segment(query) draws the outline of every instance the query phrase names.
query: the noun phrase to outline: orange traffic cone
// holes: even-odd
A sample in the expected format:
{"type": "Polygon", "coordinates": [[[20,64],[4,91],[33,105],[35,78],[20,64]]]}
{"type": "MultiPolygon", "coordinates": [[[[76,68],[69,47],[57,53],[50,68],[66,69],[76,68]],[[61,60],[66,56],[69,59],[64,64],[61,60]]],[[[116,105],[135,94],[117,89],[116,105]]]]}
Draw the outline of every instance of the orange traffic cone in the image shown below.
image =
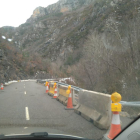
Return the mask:
{"type": "Polygon", "coordinates": [[[65,107],[65,109],[72,110],[73,109],[72,96],[71,91],[70,89],[70,93],[68,98],[67,107],[65,107]]]}
{"type": "Polygon", "coordinates": [[[46,89],[46,93],[50,92],[49,91],[49,82],[46,81],[46,85],[45,83],[46,89]]]}
{"type": "Polygon", "coordinates": [[[46,93],[48,93],[49,89],[47,84],[46,89],[46,93]]]}
{"type": "Polygon", "coordinates": [[[56,99],[58,95],[57,94],[57,86],[55,86],[54,94],[53,99],[56,99]]]}
{"type": "Polygon", "coordinates": [[[1,85],[1,90],[5,89],[4,88],[2,82],[1,85]]]}
{"type": "Polygon", "coordinates": [[[111,127],[110,130],[108,137],[108,138],[112,140],[115,136],[121,132],[120,118],[119,113],[120,112],[113,112],[112,121],[111,127]]]}

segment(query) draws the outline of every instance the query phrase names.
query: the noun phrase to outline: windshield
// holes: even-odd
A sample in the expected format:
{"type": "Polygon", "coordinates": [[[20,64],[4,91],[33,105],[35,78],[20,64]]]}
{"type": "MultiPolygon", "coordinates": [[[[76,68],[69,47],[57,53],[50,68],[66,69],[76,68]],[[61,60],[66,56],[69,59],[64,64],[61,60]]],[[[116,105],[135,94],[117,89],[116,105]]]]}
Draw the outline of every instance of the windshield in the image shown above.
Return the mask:
{"type": "Polygon", "coordinates": [[[1,14],[0,31],[0,134],[21,134],[37,132],[45,132],[57,134],[64,134],[78,136],[93,139],[101,139],[106,133],[110,139],[112,139],[137,117],[140,112],[140,57],[140,25],[140,0],[50,0],[28,1],[9,0],[5,1],[1,1],[0,16],[1,14]],[[118,126],[118,130],[113,128],[118,126]]]}

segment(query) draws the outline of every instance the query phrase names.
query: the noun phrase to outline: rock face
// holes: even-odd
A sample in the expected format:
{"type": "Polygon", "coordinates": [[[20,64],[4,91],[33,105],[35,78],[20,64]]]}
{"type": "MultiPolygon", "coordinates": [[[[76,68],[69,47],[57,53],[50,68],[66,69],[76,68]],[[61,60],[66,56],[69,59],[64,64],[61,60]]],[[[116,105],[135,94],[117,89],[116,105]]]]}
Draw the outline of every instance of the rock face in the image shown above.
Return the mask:
{"type": "Polygon", "coordinates": [[[46,12],[44,8],[43,7],[40,7],[36,8],[33,12],[33,13],[32,17],[35,18],[39,16],[43,16],[46,15],[46,12]]]}
{"type": "Polygon", "coordinates": [[[44,16],[50,14],[54,13],[58,13],[62,12],[60,13],[70,12],[78,8],[83,7],[88,5],[95,0],[59,0],[58,2],[45,8],[41,7],[37,7],[33,12],[33,15],[26,21],[29,22],[33,22],[36,18],[44,16]]]}
{"type": "MultiPolygon", "coordinates": [[[[22,49],[28,53],[38,53],[42,56],[46,58],[48,58],[52,61],[57,61],[55,60],[61,59],[61,61],[64,65],[65,62],[71,54],[78,54],[74,50],[78,48],[80,44],[78,46],[78,41],[80,41],[80,37],[82,40],[82,34],[87,34],[85,29],[89,26],[86,20],[91,17],[90,16],[92,12],[92,6],[89,4],[92,4],[93,0],[59,0],[58,2],[45,8],[41,7],[37,7],[33,12],[33,13],[26,23],[21,25],[13,30],[11,39],[12,38],[15,46],[18,48],[22,49]],[[73,37],[73,35],[75,36],[77,37],[73,37]]],[[[6,34],[8,36],[7,31],[6,34]]]]}
{"type": "Polygon", "coordinates": [[[32,16],[27,20],[27,22],[31,22],[39,17],[45,16],[47,13],[46,14],[46,9],[42,7],[37,7],[33,12],[32,16]]]}
{"type": "MultiPolygon", "coordinates": [[[[82,48],[86,38],[90,32],[95,30],[100,32],[104,32],[105,28],[107,28],[108,23],[110,23],[110,18],[114,22],[121,24],[121,20],[117,22],[117,18],[123,18],[115,13],[117,12],[112,13],[114,8],[114,4],[121,3],[121,0],[110,0],[106,3],[102,0],[100,2],[97,0],[60,0],[54,4],[47,7],[37,7],[33,12],[33,13],[26,23],[23,24],[18,27],[13,29],[9,32],[9,29],[2,34],[9,38],[13,38],[13,43],[17,48],[22,50],[27,53],[37,53],[45,59],[49,59],[49,61],[54,62],[59,61],[60,65],[72,65],[79,61],[81,57],[82,48]],[[116,19],[111,16],[116,15],[116,19]],[[113,2],[113,4],[110,3],[113,2]]],[[[1,27],[0,32],[6,31],[5,29],[1,27]]],[[[120,5],[122,4],[118,4],[118,6],[120,5]]]]}
{"type": "Polygon", "coordinates": [[[59,2],[55,4],[48,6],[46,9],[47,12],[50,13],[63,12],[61,13],[69,12],[75,9],[81,7],[79,6],[84,6],[88,5],[92,2],[94,1],[92,0],[59,0],[59,2]]]}

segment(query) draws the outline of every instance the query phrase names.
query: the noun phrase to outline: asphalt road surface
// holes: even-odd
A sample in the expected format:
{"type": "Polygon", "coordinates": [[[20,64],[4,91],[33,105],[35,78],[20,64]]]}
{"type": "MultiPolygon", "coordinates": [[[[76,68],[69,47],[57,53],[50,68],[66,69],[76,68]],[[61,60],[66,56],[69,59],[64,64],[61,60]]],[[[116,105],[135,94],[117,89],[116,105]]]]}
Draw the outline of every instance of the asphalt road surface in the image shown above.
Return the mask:
{"type": "Polygon", "coordinates": [[[64,109],[64,105],[59,102],[46,94],[45,91],[45,87],[40,84],[38,84],[35,82],[27,82],[23,81],[25,82],[20,82],[14,83],[4,88],[4,91],[0,91],[0,134],[24,133],[37,132],[43,131],[46,132],[52,133],[67,134],[72,135],[79,136],[91,139],[100,139],[106,132],[105,130],[101,130],[96,127],[91,123],[86,120],[77,114],[72,110],[66,110],[64,109]]]}

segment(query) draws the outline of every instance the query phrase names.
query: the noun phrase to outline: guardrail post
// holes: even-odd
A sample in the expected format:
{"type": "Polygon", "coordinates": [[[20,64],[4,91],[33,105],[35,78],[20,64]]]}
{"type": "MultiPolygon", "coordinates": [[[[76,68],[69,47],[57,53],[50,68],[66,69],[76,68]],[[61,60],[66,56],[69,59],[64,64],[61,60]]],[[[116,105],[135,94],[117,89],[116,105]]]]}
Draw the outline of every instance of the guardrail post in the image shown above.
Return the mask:
{"type": "Polygon", "coordinates": [[[59,90],[58,86],[59,86],[57,82],[57,96],[59,96],[59,90]]]}
{"type": "Polygon", "coordinates": [[[72,95],[73,106],[74,104],[75,106],[75,90],[73,88],[72,92],[73,90],[72,95]]]}

